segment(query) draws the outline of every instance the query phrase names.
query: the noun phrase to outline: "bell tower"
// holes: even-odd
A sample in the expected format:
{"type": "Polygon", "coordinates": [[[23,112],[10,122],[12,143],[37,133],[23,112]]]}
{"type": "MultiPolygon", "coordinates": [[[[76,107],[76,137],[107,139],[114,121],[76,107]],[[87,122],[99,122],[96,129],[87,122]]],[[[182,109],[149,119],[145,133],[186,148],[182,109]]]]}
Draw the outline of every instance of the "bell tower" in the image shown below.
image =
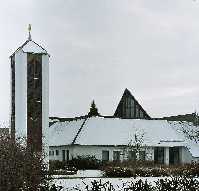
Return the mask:
{"type": "Polygon", "coordinates": [[[31,25],[28,26],[29,33],[27,41],[14,52],[11,56],[11,122],[11,136],[15,139],[18,137],[25,137],[27,140],[27,146],[34,152],[41,153],[45,153],[45,155],[48,155],[48,142],[49,112],[49,55],[45,49],[41,46],[32,40],[31,35],[31,25]]]}

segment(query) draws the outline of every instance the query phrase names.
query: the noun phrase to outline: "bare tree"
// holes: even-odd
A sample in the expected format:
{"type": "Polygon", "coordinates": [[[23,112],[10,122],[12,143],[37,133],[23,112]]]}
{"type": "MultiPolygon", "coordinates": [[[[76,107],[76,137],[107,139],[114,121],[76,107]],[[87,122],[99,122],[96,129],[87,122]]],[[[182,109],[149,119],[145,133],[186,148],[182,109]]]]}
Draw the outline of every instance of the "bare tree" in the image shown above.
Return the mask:
{"type": "Polygon", "coordinates": [[[135,156],[134,160],[138,160],[140,159],[140,155],[139,157],[141,151],[144,151],[145,153],[144,140],[144,133],[135,133],[133,139],[132,138],[124,149],[123,151],[123,155],[126,156],[129,161],[132,157],[131,158],[130,154],[132,151],[135,155],[135,156]]]}

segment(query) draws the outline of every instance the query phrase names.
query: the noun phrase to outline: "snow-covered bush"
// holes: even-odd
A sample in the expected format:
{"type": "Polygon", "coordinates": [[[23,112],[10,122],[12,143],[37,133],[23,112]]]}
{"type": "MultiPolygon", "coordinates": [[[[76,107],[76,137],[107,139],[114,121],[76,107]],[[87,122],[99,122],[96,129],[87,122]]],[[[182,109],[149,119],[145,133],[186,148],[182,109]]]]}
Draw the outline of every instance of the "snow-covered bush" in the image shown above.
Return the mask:
{"type": "Polygon", "coordinates": [[[87,185],[85,182],[85,188],[79,188],[78,186],[74,188],[74,190],[81,191],[155,191],[153,186],[149,183],[146,181],[139,180],[137,181],[133,181],[125,183],[124,183],[120,186],[114,186],[110,181],[104,182],[101,180],[95,180],[91,181],[91,184],[87,185]]]}
{"type": "Polygon", "coordinates": [[[183,177],[173,177],[171,178],[165,179],[161,179],[156,182],[156,185],[155,190],[160,191],[198,191],[199,189],[199,181],[195,179],[191,178],[183,177]]]}
{"type": "Polygon", "coordinates": [[[171,177],[169,178],[164,178],[160,179],[153,184],[149,182],[146,180],[136,180],[128,181],[122,180],[122,184],[116,185],[111,182],[113,181],[108,181],[104,182],[104,181],[100,179],[96,180],[95,179],[88,183],[89,182],[84,183],[85,186],[78,186],[78,185],[72,189],[67,189],[66,187],[66,190],[89,191],[198,191],[199,189],[199,181],[196,179],[184,177],[171,177]]]}

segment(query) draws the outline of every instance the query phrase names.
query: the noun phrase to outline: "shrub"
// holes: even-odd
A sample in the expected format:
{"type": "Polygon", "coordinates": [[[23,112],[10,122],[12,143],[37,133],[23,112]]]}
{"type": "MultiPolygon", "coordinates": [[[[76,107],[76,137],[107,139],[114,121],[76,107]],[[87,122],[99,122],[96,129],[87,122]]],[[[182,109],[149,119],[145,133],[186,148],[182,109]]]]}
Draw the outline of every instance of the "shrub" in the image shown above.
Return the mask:
{"type": "Polygon", "coordinates": [[[173,177],[170,179],[161,179],[156,182],[156,190],[159,191],[198,191],[199,189],[199,181],[195,179],[186,177],[173,177]]]}
{"type": "Polygon", "coordinates": [[[77,169],[74,167],[73,166],[69,166],[67,162],[65,161],[60,161],[56,160],[54,161],[50,161],[49,164],[50,173],[54,175],[56,174],[57,175],[70,175],[75,174],[77,173],[77,169]]]}
{"type": "Polygon", "coordinates": [[[93,180],[90,185],[85,184],[85,188],[76,188],[76,190],[81,191],[86,191],[84,190],[91,191],[124,191],[153,191],[153,188],[151,184],[146,181],[139,180],[135,182],[132,181],[127,183],[123,183],[122,187],[118,186],[115,188],[113,184],[109,181],[108,181],[104,183],[103,184],[102,180],[93,180]]]}
{"type": "Polygon", "coordinates": [[[109,177],[132,177],[136,176],[134,171],[128,168],[116,167],[108,167],[104,169],[105,173],[106,176],[109,177]]]}
{"type": "Polygon", "coordinates": [[[67,168],[67,162],[65,161],[53,160],[55,161],[49,161],[49,166],[50,170],[56,170],[63,169],[63,170],[67,168]]]}
{"type": "Polygon", "coordinates": [[[125,161],[123,162],[109,162],[104,165],[102,169],[105,173],[106,176],[115,177],[129,177],[130,175],[134,177],[136,176],[145,177],[152,177],[171,176],[177,176],[181,175],[191,177],[189,176],[195,177],[199,177],[199,165],[198,163],[194,163],[190,164],[173,166],[160,165],[156,165],[150,162],[138,161],[135,162],[131,161],[125,161]],[[118,174],[120,170],[121,174],[118,174]]]}
{"type": "Polygon", "coordinates": [[[38,154],[34,154],[29,151],[22,143],[20,140],[18,140],[14,142],[10,137],[6,136],[1,136],[0,139],[0,190],[9,191],[16,191],[21,190],[25,191],[27,190],[34,191],[38,190],[41,185],[48,185],[47,169],[45,164],[43,161],[42,157],[38,154]]]}
{"type": "Polygon", "coordinates": [[[67,165],[71,167],[75,167],[75,168],[80,170],[91,169],[99,169],[101,167],[102,163],[101,161],[95,158],[95,156],[76,156],[78,157],[71,159],[73,160],[68,161],[67,165]]]}

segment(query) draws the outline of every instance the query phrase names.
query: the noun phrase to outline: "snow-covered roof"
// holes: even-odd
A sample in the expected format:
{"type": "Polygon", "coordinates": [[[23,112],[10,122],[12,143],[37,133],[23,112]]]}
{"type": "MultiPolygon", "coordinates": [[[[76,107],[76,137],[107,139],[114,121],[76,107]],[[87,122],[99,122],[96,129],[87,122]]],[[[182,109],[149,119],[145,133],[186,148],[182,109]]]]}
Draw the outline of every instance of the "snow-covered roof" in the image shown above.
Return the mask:
{"type": "Polygon", "coordinates": [[[49,127],[49,145],[51,146],[55,146],[68,145],[72,143],[75,137],[76,136],[79,129],[84,120],[85,119],[80,119],[78,120],[62,122],[58,122],[49,127]]]}
{"type": "Polygon", "coordinates": [[[11,56],[15,54],[17,52],[21,50],[25,53],[29,53],[40,54],[48,54],[46,50],[41,46],[32,40],[27,40],[24,44],[17,49],[11,56]]]}
{"type": "Polygon", "coordinates": [[[164,147],[184,146],[188,148],[192,154],[199,157],[199,146],[191,140],[185,135],[183,131],[179,131],[184,127],[182,124],[173,122],[171,123],[165,120],[154,120],[132,119],[106,118],[100,117],[91,117],[93,118],[88,118],[82,128],[80,127],[84,121],[84,119],[68,122],[57,122],[50,127],[50,141],[49,145],[51,146],[70,145],[75,140],[74,144],[85,145],[105,145],[109,146],[118,145],[128,145],[132,140],[133,142],[136,134],[139,140],[143,136],[143,140],[142,144],[146,146],[160,146],[164,147]]]}

